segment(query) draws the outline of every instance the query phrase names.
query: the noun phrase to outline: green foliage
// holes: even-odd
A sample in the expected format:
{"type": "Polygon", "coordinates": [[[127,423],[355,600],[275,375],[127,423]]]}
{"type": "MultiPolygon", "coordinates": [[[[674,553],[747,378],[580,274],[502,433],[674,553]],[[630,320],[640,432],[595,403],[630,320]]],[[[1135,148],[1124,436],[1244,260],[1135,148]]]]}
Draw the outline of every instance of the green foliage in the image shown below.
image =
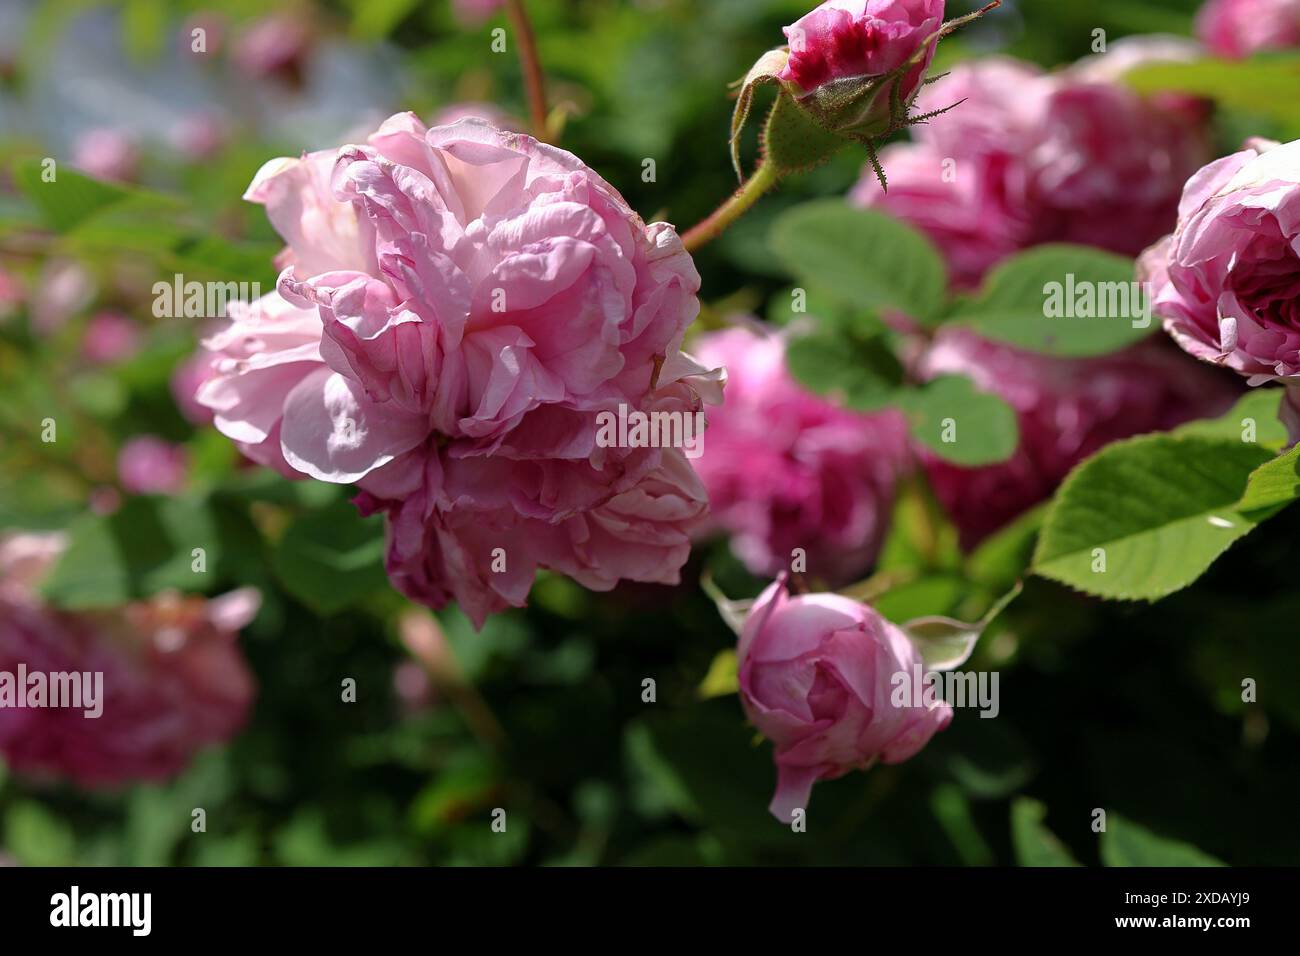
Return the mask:
{"type": "Polygon", "coordinates": [[[978,390],[968,378],[954,375],[940,377],[919,388],[899,394],[899,403],[908,419],[913,437],[944,459],[963,466],[974,467],[1002,462],[1013,455],[1019,441],[1019,428],[1014,410],[999,396],[978,390]]]}
{"type": "MultiPolygon", "coordinates": [[[[1258,446],[1237,441],[1152,435],[1112,444],[1075,470],[1062,486],[1047,515],[1033,561],[1035,572],[1090,594],[1114,599],[1153,600],[1171,594],[1195,581],[1231,544],[1251,531],[1261,518],[1257,511],[1242,511],[1240,504],[1253,472],[1269,461],[1269,454],[1258,446]]],[[[1261,494],[1270,496],[1277,483],[1266,478],[1261,494]]]]}
{"type": "Polygon", "coordinates": [[[1041,802],[1028,798],[1017,798],[1011,804],[1011,833],[1017,861],[1020,866],[1031,867],[1071,867],[1079,865],[1070,852],[1045,825],[1047,809],[1041,802]]]}
{"type": "Polygon", "coordinates": [[[779,217],[769,235],[772,251],[801,282],[845,306],[858,311],[897,310],[920,322],[936,320],[944,303],[947,280],[943,259],[930,241],[919,232],[880,212],[856,209],[839,200],[822,200],[798,206],[779,217]]]}
{"type": "Polygon", "coordinates": [[[1224,866],[1222,862],[1188,844],[1160,836],[1117,814],[1110,813],[1107,820],[1107,828],[1101,836],[1101,857],[1104,864],[1111,867],[1211,867],[1224,866]]]}
{"type": "Polygon", "coordinates": [[[1133,69],[1125,75],[1125,81],[1143,93],[1177,92],[1195,95],[1215,101],[1224,109],[1271,118],[1292,132],[1300,131],[1300,106],[1294,93],[1300,80],[1300,58],[1293,53],[1271,53],[1246,60],[1232,61],[1208,58],[1188,63],[1151,63],[1133,69]]]}
{"type": "Polygon", "coordinates": [[[286,591],[323,616],[336,613],[354,605],[387,585],[383,564],[384,547],[383,522],[380,515],[362,519],[354,505],[341,501],[327,507],[304,514],[288,527],[273,554],[272,567],[286,591]]]}
{"type": "Polygon", "coordinates": [[[959,304],[949,317],[951,321],[970,326],[985,337],[1029,351],[1065,357],[1084,357],[1108,354],[1148,337],[1156,328],[1135,278],[1133,260],[1087,247],[1060,244],[1039,246],[1007,259],[990,273],[978,297],[959,304]]]}

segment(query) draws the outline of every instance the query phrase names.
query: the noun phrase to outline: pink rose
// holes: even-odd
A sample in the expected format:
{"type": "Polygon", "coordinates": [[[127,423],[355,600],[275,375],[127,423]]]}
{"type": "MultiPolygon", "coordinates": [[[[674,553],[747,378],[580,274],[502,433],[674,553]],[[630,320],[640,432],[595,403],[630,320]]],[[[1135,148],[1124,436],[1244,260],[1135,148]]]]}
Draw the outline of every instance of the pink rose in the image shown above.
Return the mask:
{"type": "Polygon", "coordinates": [[[74,142],[72,164],[86,174],[99,179],[127,182],[136,178],[140,162],[140,154],[128,134],[121,130],[109,128],[95,128],[82,133],[74,142]]]}
{"type": "Polygon", "coordinates": [[[1017,413],[1021,437],[1016,454],[1007,463],[968,469],[943,461],[927,452],[922,455],[933,490],[961,532],[962,546],[969,548],[1048,496],[1075,466],[1112,441],[1151,431],[1166,430],[1193,418],[1214,416],[1228,409],[1236,396],[1231,382],[1193,364],[1159,341],[1143,343],[1113,355],[1088,359],[1065,359],[1034,354],[982,339],[968,329],[942,329],[919,364],[918,372],[925,380],[952,373],[968,376],[979,389],[1002,396],[1017,413]]]}
{"type": "Polygon", "coordinates": [[[196,393],[215,373],[212,356],[207,353],[199,353],[184,360],[174,369],[169,382],[170,390],[177,407],[185,419],[195,426],[210,424],[214,418],[212,410],[197,400],[196,393]]]}
{"type": "Polygon", "coordinates": [[[957,286],[975,286],[991,266],[1021,249],[1045,242],[1076,242],[1134,256],[1173,224],[1182,182],[1206,157],[1205,117],[1198,111],[1144,99],[1117,83],[1082,81],[1067,72],[1049,76],[1026,64],[998,58],[963,64],[921,92],[916,108],[924,112],[963,102],[961,107],[914,128],[914,143],[890,145],[880,155],[891,185],[887,194],[876,187],[874,173],[867,170],[852,196],[859,204],[880,208],[928,233],[948,258],[957,286]]]}
{"type": "Polygon", "coordinates": [[[779,78],[791,82],[806,92],[837,80],[881,77],[902,67],[923,50],[922,58],[903,76],[899,94],[905,104],[914,96],[934,55],[939,31],[943,23],[945,0],[827,0],[783,31],[789,41],[790,57],[779,78]]]}
{"type": "Polygon", "coordinates": [[[921,654],[905,634],[870,607],[834,593],[790,596],[782,579],[764,591],[746,617],[738,646],[738,674],[742,704],[751,722],[774,743],[778,782],[769,809],[778,820],[788,823],[794,809],[807,809],[812,786],[818,780],[830,780],[877,763],[898,764],[914,756],[952,720],[952,708],[941,700],[929,708],[920,700],[912,706],[895,706],[893,693],[896,673],[910,675],[923,666],[921,654]]]}
{"type": "Polygon", "coordinates": [[[184,489],[188,474],[188,456],[183,448],[149,435],[133,437],[123,445],[119,453],[117,463],[119,481],[125,491],[132,494],[175,494],[184,489]]]}
{"type": "Polygon", "coordinates": [[[737,328],[700,337],[696,352],[703,363],[728,368],[727,404],[711,413],[704,453],[695,463],[709,494],[713,525],[732,534],[732,548],[754,575],[769,576],[790,568],[793,550],[804,549],[808,571],[840,584],[870,566],[887,529],[896,480],[910,464],[906,424],[899,413],[890,411],[867,415],[848,411],[799,387],[786,370],[784,337],[737,328]]]}
{"type": "Polygon", "coordinates": [[[505,0],[453,0],[453,9],[457,17],[463,24],[471,26],[480,24],[505,6],[505,0]]]}
{"type": "Polygon", "coordinates": [[[232,55],[234,62],[242,72],[257,78],[278,76],[295,83],[300,78],[313,42],[313,32],[309,23],[299,16],[291,13],[277,13],[258,19],[245,29],[233,44],[232,55]]]}
{"type": "Polygon", "coordinates": [[[141,330],[138,324],[125,315],[113,312],[102,312],[93,316],[87,324],[82,337],[82,353],[88,362],[98,365],[109,365],[127,360],[139,351],[141,330]]]}
{"type": "Polygon", "coordinates": [[[1300,46],[1300,0],[1208,0],[1197,14],[1196,33],[1215,55],[1234,59],[1243,58],[1260,51],[1289,49],[1300,46]]]}
{"type": "Polygon", "coordinates": [[[472,119],[428,130],[410,113],[391,117],[366,143],[266,164],[248,191],[289,244],[281,257],[279,291],[246,308],[232,308],[230,326],[207,341],[216,375],[198,391],[218,427],[258,462],[325,481],[361,484],[366,509],[385,511],[395,526],[389,569],[406,593],[439,607],[453,594],[481,609],[522,603],[533,563],[609,586],[616,578],[673,581],[687,551],[676,543],[697,514],[696,488],[676,449],[601,447],[597,424],[602,413],[661,410],[689,416],[700,409],[700,388],[717,398],[703,370],[679,351],[683,333],[698,311],[699,276],[671,225],[642,223],[617,192],[571,154],[472,119]],[[652,523],[681,523],[657,555],[667,566],[631,559],[601,532],[633,493],[652,523]],[[506,573],[480,566],[467,578],[452,570],[465,560],[482,561],[487,531],[504,532],[519,522],[541,522],[548,530],[537,543],[510,537],[506,573]]]}
{"type": "Polygon", "coordinates": [[[0,671],[17,676],[22,666],[29,675],[77,672],[102,675],[101,698],[90,707],[0,707],[0,752],[13,772],[45,776],[64,776],[84,787],[115,786],[138,780],[161,780],[180,772],[199,748],[228,741],[246,721],[255,685],[237,645],[237,631],[254,618],[260,601],[256,590],[244,589],[213,600],[164,594],[119,608],[91,613],[64,613],[44,605],[34,589],[64,547],[59,536],[16,535],[0,541],[0,671]]]}

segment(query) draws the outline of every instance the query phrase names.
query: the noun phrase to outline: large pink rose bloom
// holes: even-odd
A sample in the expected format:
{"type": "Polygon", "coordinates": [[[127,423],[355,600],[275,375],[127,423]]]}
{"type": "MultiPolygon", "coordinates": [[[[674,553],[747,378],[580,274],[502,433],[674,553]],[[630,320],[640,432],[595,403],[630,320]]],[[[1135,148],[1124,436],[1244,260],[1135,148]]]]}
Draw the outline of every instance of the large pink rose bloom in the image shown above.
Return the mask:
{"type": "Polygon", "coordinates": [[[181,771],[199,749],[228,741],[245,724],[255,686],[237,646],[237,631],[251,620],[260,604],[257,592],[247,588],[213,600],[164,594],[120,608],[92,613],[65,613],[44,605],[35,589],[64,548],[58,535],[13,535],[0,540],[0,671],[17,675],[21,663],[28,673],[102,672],[101,716],[88,717],[84,708],[0,708],[0,753],[12,771],[33,775],[65,777],[84,787],[112,786],[140,780],[162,780],[181,771]]]}
{"type": "Polygon", "coordinates": [[[809,92],[829,82],[851,78],[879,78],[900,68],[920,52],[922,56],[903,77],[899,90],[903,103],[913,98],[933,57],[944,14],[945,0],[828,0],[784,30],[790,46],[790,58],[779,77],[809,92]]]}
{"type": "Polygon", "coordinates": [[[932,708],[917,700],[914,706],[896,706],[892,698],[894,675],[902,673],[911,680],[915,668],[923,666],[920,653],[904,633],[868,606],[836,594],[789,595],[782,579],[763,592],[745,619],[738,647],[739,684],[742,704],[751,722],[774,743],[778,782],[769,810],[787,824],[794,809],[807,809],[812,786],[816,781],[835,779],[855,769],[865,769],[877,762],[894,765],[912,757],[952,720],[952,708],[940,699],[932,708]]]}
{"type": "Polygon", "coordinates": [[[1185,101],[1147,100],[1117,83],[1091,80],[1078,73],[1044,74],[1032,65],[996,58],[963,64],[920,92],[916,109],[932,111],[961,102],[962,106],[914,128],[915,142],[890,145],[880,154],[891,188],[883,193],[869,170],[852,194],[854,201],[886,211],[928,233],[948,258],[957,285],[976,285],[987,270],[1014,252],[1045,242],[1075,242],[1135,256],[1174,222],[1180,186],[1207,156],[1203,114],[1185,101]]]}
{"type": "Polygon", "coordinates": [[[1300,435],[1300,420],[1294,408],[1300,385],[1300,145],[1300,141],[1262,151],[1254,146],[1208,165],[1187,182],[1176,231],[1146,252],[1139,263],[1140,278],[1155,284],[1154,309],[1177,344],[1197,358],[1233,369],[1255,386],[1278,379],[1287,385],[1292,407],[1284,413],[1294,435],[1300,435]]]}
{"type": "Polygon", "coordinates": [[[711,413],[704,453],[695,463],[709,495],[713,526],[731,533],[733,550],[755,575],[770,576],[790,568],[794,548],[803,549],[810,572],[840,584],[869,567],[887,530],[896,481],[909,463],[906,423],[898,412],[859,415],[802,389],[786,371],[784,338],[738,328],[701,337],[695,350],[703,363],[728,368],[727,404],[711,413]]]}
{"type": "Polygon", "coordinates": [[[969,377],[979,389],[1002,396],[1018,414],[1020,446],[1010,461],[980,468],[962,468],[924,452],[923,460],[934,491],[960,531],[963,546],[970,547],[1049,496],[1075,466],[1107,444],[1137,434],[1168,429],[1191,419],[1221,414],[1230,407],[1236,395],[1230,377],[1223,378],[1191,362],[1160,341],[1146,342],[1113,355],[1088,359],[1068,359],[1037,355],[983,339],[967,329],[942,329],[919,364],[918,372],[924,380],[955,373],[969,377]]]}
{"type": "Polygon", "coordinates": [[[454,595],[480,623],[485,613],[522,602],[535,566],[552,568],[606,588],[619,578],[675,583],[688,530],[704,511],[703,494],[677,449],[600,447],[597,416],[625,410],[696,412],[702,386],[716,399],[716,387],[679,349],[682,333],[698,312],[698,276],[673,227],[642,222],[613,188],[571,154],[472,119],[427,130],[414,115],[400,114],[387,121],[366,143],[266,164],[248,191],[287,241],[278,293],[232,312],[232,324],[205,344],[214,354],[214,376],[198,393],[219,427],[254,459],[289,473],[363,487],[362,506],[392,518],[390,573],[406,594],[439,608],[454,595]],[[648,522],[670,543],[659,550],[631,545],[648,522]]]}
{"type": "Polygon", "coordinates": [[[1243,58],[1260,51],[1289,49],[1300,46],[1300,0],[1208,0],[1197,15],[1196,34],[1215,55],[1230,58],[1243,58]]]}

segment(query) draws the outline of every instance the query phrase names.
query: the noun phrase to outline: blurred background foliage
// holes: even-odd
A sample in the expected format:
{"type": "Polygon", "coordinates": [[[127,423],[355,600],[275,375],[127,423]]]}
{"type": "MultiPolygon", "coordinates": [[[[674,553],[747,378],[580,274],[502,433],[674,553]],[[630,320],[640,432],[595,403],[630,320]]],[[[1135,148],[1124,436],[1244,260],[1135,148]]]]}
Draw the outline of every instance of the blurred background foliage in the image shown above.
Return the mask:
{"type": "MultiPolygon", "coordinates": [[[[84,269],[71,321],[40,337],[33,315],[0,324],[0,528],[72,527],[75,549],[49,590],[65,606],[93,606],[193,583],[186,555],[196,539],[209,548],[208,594],[253,583],[266,602],[242,641],[261,689],[247,731],[169,783],[97,794],[0,775],[0,851],[24,864],[1008,864],[1295,863],[1300,857],[1293,796],[1300,784],[1300,600],[1291,566],[1300,514],[1275,518],[1192,589],[1154,606],[1102,604],[1038,579],[984,639],[972,666],[1001,672],[1001,716],[991,721],[965,710],[916,760],[818,786],[807,833],[794,834],[766,812],[775,770],[733,696],[700,685],[734,639],[694,583],[706,567],[732,597],[759,589],[720,542],[698,548],[679,589],[628,586],[596,596],[557,576],[538,579],[528,610],[497,616],[477,635],[456,610],[437,615],[455,665],[432,680],[411,671],[397,632],[410,607],[385,582],[380,526],[357,517],[343,489],[243,469],[226,439],[185,422],[171,398],[168,379],[201,330],[150,315],[151,283],[172,275],[273,284],[277,241],[261,213],[239,197],[266,158],[339,144],[348,133],[401,108],[428,118],[457,101],[486,101],[526,116],[517,60],[488,48],[501,16],[468,28],[439,0],[350,0],[281,6],[306,12],[328,42],[299,89],[280,99],[185,58],[186,23],[216,10],[232,27],[269,12],[265,0],[3,1],[0,86],[0,262],[35,285],[84,269]],[[162,146],[143,150],[145,188],[84,183],[49,206],[30,185],[43,157],[62,160],[87,125],[127,126],[146,143],[203,110],[219,114],[233,132],[214,155],[195,163],[162,146]],[[174,498],[135,497],[109,517],[86,509],[93,494],[114,486],[114,452],[128,436],[148,432],[185,445],[192,465],[188,491],[174,498]],[[88,315],[107,306],[139,319],[143,344],[127,362],[90,366],[78,350],[88,315]],[[44,417],[60,422],[56,445],[32,439],[44,417]],[[1241,703],[1243,678],[1259,682],[1259,705],[1241,703]],[[194,807],[206,809],[207,833],[190,832],[194,807]],[[1093,808],[1108,810],[1107,834],[1093,833],[1093,808]],[[505,835],[489,826],[496,807],[508,811],[505,835]],[[356,703],[341,700],[346,679],[356,680],[356,703]],[[642,701],[645,679],[656,681],[656,701],[642,701]]],[[[692,225],[736,185],[725,148],[731,105],[725,89],[811,5],[804,0],[529,0],[554,101],[566,112],[562,143],[611,181],[645,217],[692,225]]],[[[1016,525],[969,558],[923,497],[903,496],[882,565],[913,576],[880,605],[895,620],[926,612],[977,615],[1024,571],[1034,522],[1016,525]]],[[[1111,39],[1146,31],[1190,35],[1196,0],[1004,0],[1004,8],[943,47],[943,62],[1000,51],[1053,67],[1089,53],[1098,27],[1111,39]]],[[[840,195],[858,178],[863,157],[848,150],[814,173],[792,180],[697,260],[704,278],[705,324],[737,308],[758,313],[790,283],[766,247],[775,214],[807,198],[840,195]]],[[[1246,134],[1283,135],[1300,127],[1300,98],[1287,107],[1225,110],[1219,124],[1225,151],[1246,134]]]]}

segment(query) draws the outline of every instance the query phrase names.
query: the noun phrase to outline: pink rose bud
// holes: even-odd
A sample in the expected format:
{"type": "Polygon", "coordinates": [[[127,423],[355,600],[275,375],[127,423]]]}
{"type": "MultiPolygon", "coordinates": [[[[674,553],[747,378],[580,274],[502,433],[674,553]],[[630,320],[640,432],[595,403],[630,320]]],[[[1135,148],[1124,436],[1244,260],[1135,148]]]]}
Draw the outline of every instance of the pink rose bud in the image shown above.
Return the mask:
{"type": "Polygon", "coordinates": [[[818,91],[842,96],[852,87],[855,92],[839,104],[834,95],[827,95],[819,106],[833,117],[834,127],[868,136],[886,132],[895,125],[895,106],[910,104],[918,92],[935,51],[943,21],[945,0],[828,0],[784,30],[789,43],[790,56],[778,78],[796,87],[801,97],[817,95],[818,91]]]}
{"type": "Polygon", "coordinates": [[[602,418],[665,412],[684,425],[702,425],[702,402],[719,398],[717,382],[680,351],[681,337],[698,311],[699,276],[672,225],[642,222],[615,190],[574,155],[472,118],[428,130],[413,114],[398,114],[361,144],[267,163],[247,191],[287,242],[278,291],[252,305],[231,305],[229,325],[206,341],[216,374],[199,389],[198,401],[214,411],[214,424],[254,459],[289,474],[362,487],[358,505],[390,519],[389,574],[404,594],[436,608],[457,599],[476,622],[509,605],[522,605],[536,568],[550,568],[603,591],[623,579],[674,584],[689,551],[689,535],[705,511],[705,495],[680,446],[605,439],[602,418]]]}
{"type": "Polygon", "coordinates": [[[138,324],[127,316],[113,312],[102,312],[93,316],[87,324],[82,339],[82,354],[88,362],[98,365],[110,365],[127,360],[139,351],[141,330],[138,324]]]}
{"type": "Polygon", "coordinates": [[[171,444],[153,436],[144,435],[129,439],[119,452],[117,464],[119,481],[125,491],[132,494],[176,494],[184,488],[188,475],[188,457],[183,447],[171,444]]]}
{"type": "Polygon", "coordinates": [[[959,467],[923,451],[922,455],[934,492],[960,531],[962,544],[967,549],[1050,495],[1074,467],[1110,442],[1151,431],[1166,430],[1194,418],[1215,416],[1229,409],[1237,394],[1230,377],[1222,377],[1191,362],[1159,340],[1142,343],[1116,354],[1090,359],[1065,359],[1034,354],[982,339],[969,330],[953,327],[941,330],[917,369],[924,380],[955,373],[969,377],[979,389],[1002,396],[1017,413],[1021,439],[1015,455],[1007,462],[979,468],[959,467]]]}
{"type": "Polygon", "coordinates": [[[988,269],[1019,250],[1047,242],[1080,243],[1134,256],[1173,225],[1182,183],[1208,156],[1205,117],[1202,112],[1143,98],[1117,82],[1081,81],[1068,71],[1053,76],[1013,60],[995,58],[960,65],[920,93],[915,107],[925,112],[959,100],[963,105],[914,128],[914,143],[892,144],[879,155],[891,183],[887,194],[876,188],[874,172],[867,168],[852,196],[857,203],[882,209],[926,232],[946,255],[958,287],[976,286],[988,269]]]}
{"type": "Polygon", "coordinates": [[[1154,284],[1154,311],[1176,342],[1194,357],[1238,371],[1253,386],[1280,379],[1286,385],[1300,384],[1300,232],[1300,140],[1281,146],[1254,140],[1245,150],[1211,163],[1187,181],[1175,233],[1151,247],[1139,261],[1139,277],[1154,284]]]}
{"type": "Polygon", "coordinates": [[[82,133],[74,143],[72,164],[83,172],[95,178],[114,181],[127,182],[134,180],[139,168],[140,154],[130,138],[124,131],[110,128],[97,128],[82,133]]]}
{"type": "Polygon", "coordinates": [[[1197,15],[1196,31],[1203,43],[1216,55],[1234,59],[1243,58],[1260,51],[1289,49],[1300,46],[1300,0],[1208,0],[1197,15]]]}
{"type": "Polygon", "coordinates": [[[65,613],[44,605],[36,588],[64,546],[60,539],[35,549],[20,536],[0,541],[0,672],[28,675],[21,691],[24,705],[39,703],[29,694],[33,675],[62,675],[79,674],[83,693],[79,702],[45,700],[42,706],[0,706],[0,752],[12,772],[41,777],[64,777],[83,787],[112,787],[135,781],[167,779],[181,771],[200,748],[228,741],[246,721],[255,685],[237,645],[237,631],[251,621],[261,600],[256,591],[247,588],[213,600],[165,594],[118,608],[86,613],[65,613]]]}
{"type": "Polygon", "coordinates": [[[778,781],[769,809],[778,820],[788,824],[795,809],[807,809],[812,786],[818,780],[832,780],[856,769],[866,769],[875,763],[898,764],[914,756],[953,719],[952,708],[941,699],[928,706],[924,700],[910,701],[911,706],[896,706],[893,692],[897,674],[910,676],[923,667],[922,655],[906,634],[867,605],[836,594],[789,595],[783,579],[765,589],[745,619],[738,646],[738,674],[742,704],[751,722],[774,743],[778,781]]]}
{"type": "Polygon", "coordinates": [[[728,369],[726,404],[711,412],[705,451],[695,464],[709,494],[713,526],[731,533],[733,550],[755,575],[772,576],[783,570],[805,570],[836,583],[846,583],[871,565],[887,530],[896,481],[910,465],[906,422],[897,411],[863,414],[849,411],[802,388],[786,371],[784,337],[737,328],[700,337],[695,350],[702,363],[728,369]],[[802,553],[807,567],[793,564],[802,553]]]}

